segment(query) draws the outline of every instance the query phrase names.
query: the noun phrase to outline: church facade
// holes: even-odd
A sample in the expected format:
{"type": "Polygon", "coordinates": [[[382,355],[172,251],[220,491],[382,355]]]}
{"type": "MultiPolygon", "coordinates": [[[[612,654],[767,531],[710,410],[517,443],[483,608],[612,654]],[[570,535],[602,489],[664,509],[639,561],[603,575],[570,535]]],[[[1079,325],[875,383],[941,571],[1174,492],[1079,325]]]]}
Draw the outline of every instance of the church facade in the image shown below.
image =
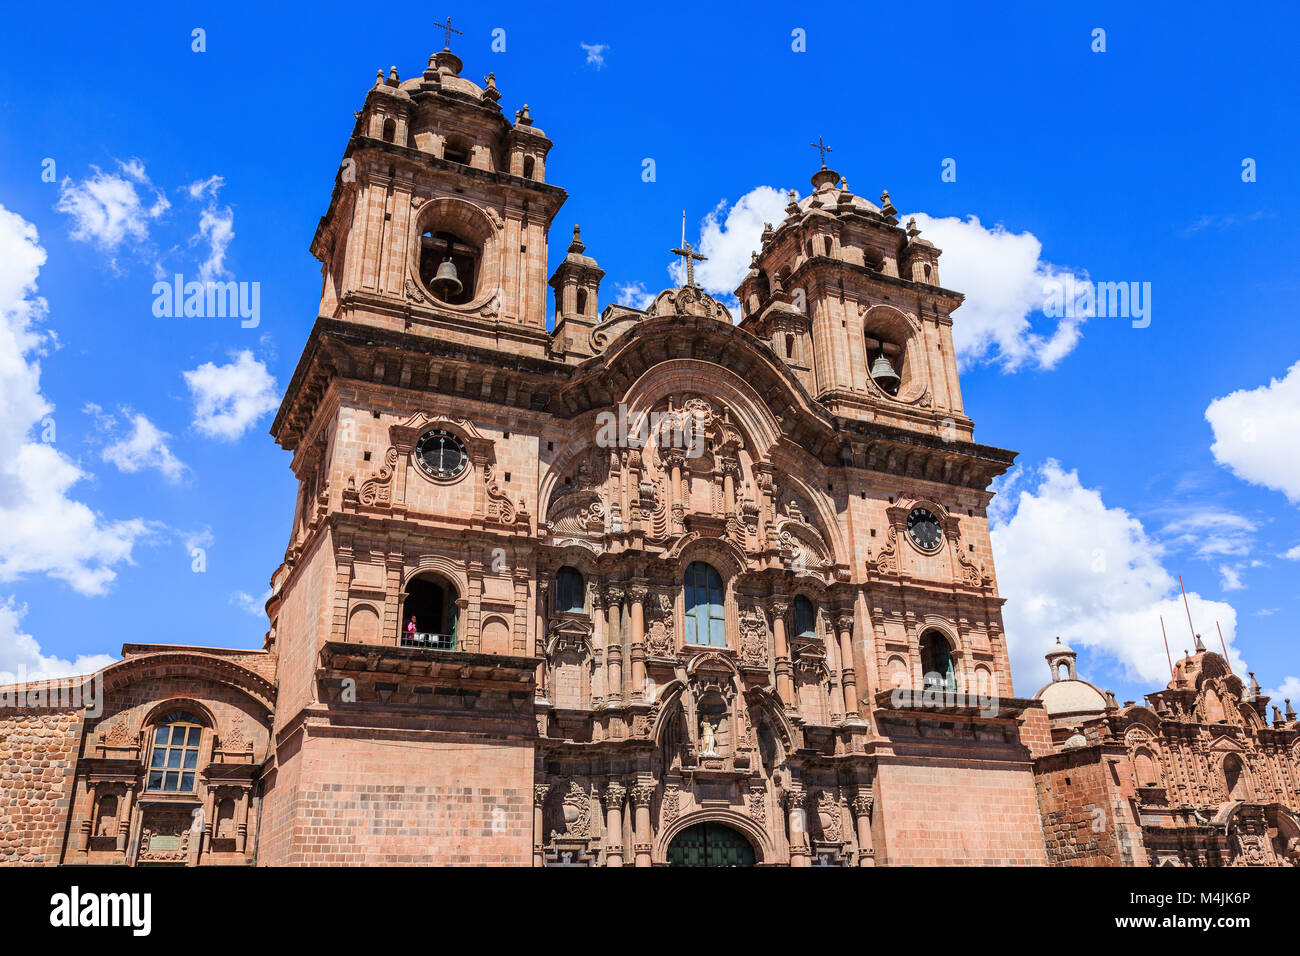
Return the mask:
{"type": "Polygon", "coordinates": [[[1055,680],[1033,699],[1014,696],[989,535],[990,483],[1013,463],[1013,452],[976,443],[959,387],[951,324],[963,297],[940,283],[939,252],[889,201],[858,196],[824,162],[780,222],[766,225],[732,312],[693,282],[698,253],[683,243],[684,281],[641,309],[601,304],[602,271],[575,226],[565,256],[548,278],[548,236],[567,195],[545,175],[552,144],[524,106],[507,119],[493,75],[473,84],[448,48],[411,79],[381,72],[364,100],[311,248],[322,264],[321,308],[270,432],[291,457],[299,488],[287,550],[274,574],[262,651],[128,644],[121,660],[89,678],[9,688],[0,717],[0,862],[32,864],[335,865],[1096,865],[1294,863],[1300,850],[1300,729],[1291,710],[1267,727],[1262,697],[1199,647],[1146,707],[1119,704],[1074,675],[1073,656],[1049,656],[1055,680]]]}

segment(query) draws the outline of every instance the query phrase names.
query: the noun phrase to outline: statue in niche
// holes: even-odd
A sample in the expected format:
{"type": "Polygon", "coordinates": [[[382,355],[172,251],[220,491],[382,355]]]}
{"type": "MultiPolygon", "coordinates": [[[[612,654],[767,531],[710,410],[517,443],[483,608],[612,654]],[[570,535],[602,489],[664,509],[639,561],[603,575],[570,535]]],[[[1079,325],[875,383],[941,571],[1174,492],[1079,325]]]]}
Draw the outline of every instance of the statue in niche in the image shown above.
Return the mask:
{"type": "Polygon", "coordinates": [[[706,757],[718,757],[715,747],[715,726],[709,721],[707,717],[701,718],[700,737],[701,742],[699,756],[706,757]]]}

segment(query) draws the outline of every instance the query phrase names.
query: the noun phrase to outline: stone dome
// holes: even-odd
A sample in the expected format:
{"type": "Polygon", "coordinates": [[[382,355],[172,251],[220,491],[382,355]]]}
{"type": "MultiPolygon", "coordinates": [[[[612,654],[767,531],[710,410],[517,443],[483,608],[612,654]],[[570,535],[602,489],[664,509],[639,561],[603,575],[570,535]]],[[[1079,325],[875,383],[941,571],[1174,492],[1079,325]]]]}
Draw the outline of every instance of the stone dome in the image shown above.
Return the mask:
{"type": "Polygon", "coordinates": [[[1105,711],[1107,703],[1104,693],[1087,681],[1074,679],[1053,681],[1034,696],[1042,702],[1049,717],[1070,714],[1101,713],[1105,711]]]}

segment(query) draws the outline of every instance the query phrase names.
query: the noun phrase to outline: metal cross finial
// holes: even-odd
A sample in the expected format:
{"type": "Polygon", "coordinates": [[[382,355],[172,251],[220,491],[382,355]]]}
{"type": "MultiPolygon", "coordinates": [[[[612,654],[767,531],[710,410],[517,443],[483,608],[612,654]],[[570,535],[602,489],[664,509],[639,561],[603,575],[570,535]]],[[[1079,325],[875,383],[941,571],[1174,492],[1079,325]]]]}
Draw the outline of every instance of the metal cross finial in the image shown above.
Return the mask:
{"type": "Polygon", "coordinates": [[[707,257],[696,253],[689,242],[684,242],[682,247],[671,250],[672,254],[684,257],[686,265],[686,281],[685,288],[692,288],[696,286],[694,278],[694,261],[706,261],[707,257]]]}
{"type": "Polygon", "coordinates": [[[825,158],[825,154],[829,152],[834,152],[831,148],[825,145],[821,136],[816,143],[810,143],[809,145],[819,150],[822,168],[826,168],[825,158]]]}
{"type": "Polygon", "coordinates": [[[443,30],[445,35],[445,44],[444,48],[449,50],[450,46],[450,34],[463,35],[463,32],[455,29],[451,26],[451,18],[448,16],[445,24],[437,24],[434,28],[443,30]]]}

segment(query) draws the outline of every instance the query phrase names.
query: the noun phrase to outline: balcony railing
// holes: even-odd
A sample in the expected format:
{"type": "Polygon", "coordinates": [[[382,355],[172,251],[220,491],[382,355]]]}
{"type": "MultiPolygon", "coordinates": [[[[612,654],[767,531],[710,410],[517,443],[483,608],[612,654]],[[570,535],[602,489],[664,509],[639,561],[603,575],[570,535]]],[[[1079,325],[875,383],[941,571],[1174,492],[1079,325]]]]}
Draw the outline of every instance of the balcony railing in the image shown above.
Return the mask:
{"type": "Polygon", "coordinates": [[[429,632],[407,632],[402,635],[400,646],[443,651],[455,651],[457,646],[457,639],[455,634],[441,634],[429,632]]]}

